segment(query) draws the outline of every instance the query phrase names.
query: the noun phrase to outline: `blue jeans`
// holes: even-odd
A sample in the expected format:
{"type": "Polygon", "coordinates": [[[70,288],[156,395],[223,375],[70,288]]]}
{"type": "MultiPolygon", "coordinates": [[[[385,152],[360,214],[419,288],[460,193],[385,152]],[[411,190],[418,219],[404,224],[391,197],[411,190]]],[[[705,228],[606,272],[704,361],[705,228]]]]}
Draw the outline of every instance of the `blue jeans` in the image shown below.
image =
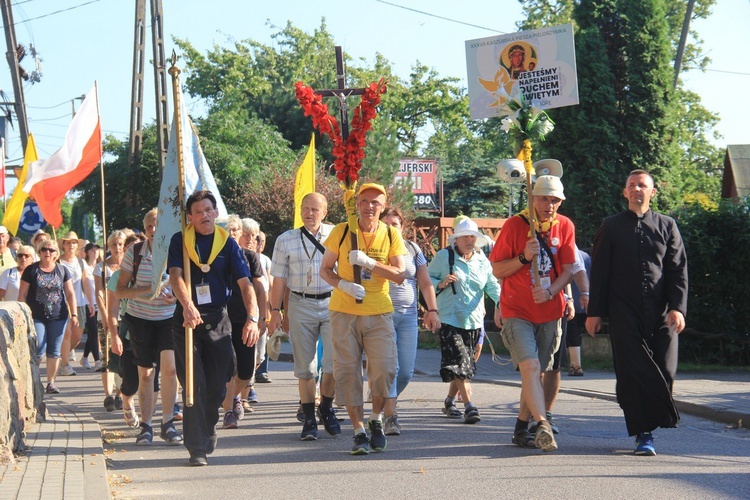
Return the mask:
{"type": "Polygon", "coordinates": [[[402,393],[409,383],[413,375],[415,366],[418,340],[418,317],[416,308],[411,308],[405,311],[402,309],[394,311],[393,319],[397,349],[397,359],[398,359],[395,382],[392,386],[390,391],[389,398],[395,398],[402,393]]]}
{"type": "Polygon", "coordinates": [[[34,320],[34,324],[37,334],[37,358],[40,360],[45,353],[48,358],[60,358],[61,354],[61,347],[63,342],[65,330],[68,318],[57,320],[34,320]]]}

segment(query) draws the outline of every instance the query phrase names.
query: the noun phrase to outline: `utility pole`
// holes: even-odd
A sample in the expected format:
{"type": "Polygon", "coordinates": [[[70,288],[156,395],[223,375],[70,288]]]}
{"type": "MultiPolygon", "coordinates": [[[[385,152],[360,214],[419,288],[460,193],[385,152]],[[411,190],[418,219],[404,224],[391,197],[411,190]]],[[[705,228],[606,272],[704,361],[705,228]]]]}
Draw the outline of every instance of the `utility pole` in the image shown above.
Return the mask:
{"type": "Polygon", "coordinates": [[[689,27],[695,2],[695,0],[689,0],[687,6],[683,26],[675,60],[674,71],[674,88],[676,88],[681,70],[682,63],[686,41],[689,31],[689,27]]]}
{"type": "Polygon", "coordinates": [[[0,9],[2,12],[2,18],[5,29],[5,34],[7,50],[7,57],[11,73],[11,76],[15,99],[13,104],[18,124],[22,147],[25,153],[28,137],[28,124],[25,107],[25,102],[18,57],[14,23],[12,13],[11,0],[2,0],[0,4],[0,9]]]}
{"type": "MultiPolygon", "coordinates": [[[[156,102],[157,155],[159,163],[160,171],[164,169],[169,137],[167,99],[166,60],[163,38],[163,12],[161,0],[150,0],[152,34],[153,56],[156,102]]],[[[129,162],[133,163],[140,160],[142,150],[143,132],[142,124],[145,52],[145,29],[146,25],[145,4],[146,0],[136,0],[136,7],[134,43],[131,116],[129,150],[129,162]]]]}

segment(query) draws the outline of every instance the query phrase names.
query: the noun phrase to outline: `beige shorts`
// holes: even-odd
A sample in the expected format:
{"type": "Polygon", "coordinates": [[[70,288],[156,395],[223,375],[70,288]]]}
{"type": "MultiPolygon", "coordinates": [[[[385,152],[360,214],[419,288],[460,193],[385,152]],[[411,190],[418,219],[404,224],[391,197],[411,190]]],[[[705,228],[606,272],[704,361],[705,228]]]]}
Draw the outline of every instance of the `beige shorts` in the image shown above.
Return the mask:
{"type": "Polygon", "coordinates": [[[364,406],[363,392],[362,353],[367,356],[367,377],[373,397],[382,397],[387,398],[394,380],[397,366],[397,352],[392,317],[393,313],[365,316],[361,316],[331,311],[331,335],[334,352],[334,369],[336,403],[340,405],[353,406],[364,406]]]}

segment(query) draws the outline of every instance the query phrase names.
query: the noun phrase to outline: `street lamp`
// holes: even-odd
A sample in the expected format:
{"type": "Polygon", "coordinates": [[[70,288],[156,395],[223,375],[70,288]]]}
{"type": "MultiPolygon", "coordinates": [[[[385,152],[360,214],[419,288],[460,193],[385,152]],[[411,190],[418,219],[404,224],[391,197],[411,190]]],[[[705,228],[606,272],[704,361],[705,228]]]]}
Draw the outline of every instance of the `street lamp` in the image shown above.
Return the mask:
{"type": "Polygon", "coordinates": [[[83,101],[86,97],[85,93],[80,96],[76,97],[75,97],[71,99],[72,114],[72,118],[74,118],[76,113],[75,105],[75,101],[78,100],[83,101]]]}

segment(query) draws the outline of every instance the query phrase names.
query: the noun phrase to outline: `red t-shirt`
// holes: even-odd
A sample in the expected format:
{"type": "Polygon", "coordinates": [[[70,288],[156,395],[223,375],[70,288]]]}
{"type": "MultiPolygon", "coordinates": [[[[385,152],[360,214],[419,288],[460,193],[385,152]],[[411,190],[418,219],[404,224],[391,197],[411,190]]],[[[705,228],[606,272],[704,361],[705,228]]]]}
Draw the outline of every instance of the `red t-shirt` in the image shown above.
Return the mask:
{"type": "MultiPolygon", "coordinates": [[[[564,315],[565,301],[562,291],[550,301],[539,304],[534,303],[531,291],[533,284],[533,276],[530,264],[524,266],[514,274],[502,279],[501,296],[501,309],[503,318],[519,318],[538,324],[560,319],[564,315]]],[[[559,223],[553,226],[549,232],[538,234],[546,243],[552,255],[551,260],[543,245],[540,245],[539,274],[543,284],[547,277],[551,285],[561,273],[563,264],[573,264],[575,260],[575,226],[567,217],[557,214],[559,223]]],[[[516,257],[522,253],[529,238],[529,225],[521,216],[514,216],[504,224],[489,258],[492,263],[516,257]]]]}

